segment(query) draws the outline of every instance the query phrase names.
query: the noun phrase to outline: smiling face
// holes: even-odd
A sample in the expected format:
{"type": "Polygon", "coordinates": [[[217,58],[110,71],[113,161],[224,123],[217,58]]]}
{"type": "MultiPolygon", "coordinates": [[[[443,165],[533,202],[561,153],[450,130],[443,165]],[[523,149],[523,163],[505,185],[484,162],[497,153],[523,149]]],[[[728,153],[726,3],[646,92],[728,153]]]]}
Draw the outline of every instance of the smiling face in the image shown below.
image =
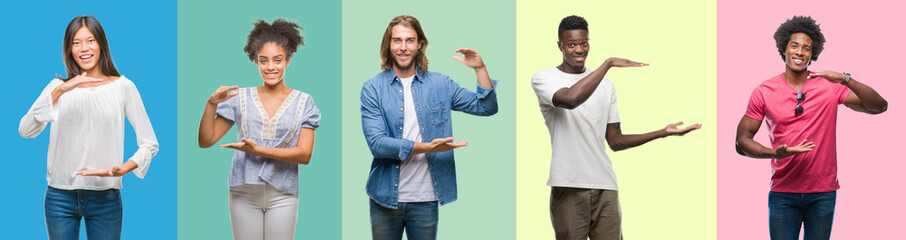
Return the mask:
{"type": "Polygon", "coordinates": [[[580,73],[584,71],[584,66],[587,55],[590,48],[589,45],[588,30],[577,29],[575,30],[567,30],[563,31],[558,42],[558,46],[563,56],[563,62],[560,66],[560,70],[572,73],[580,73]]]}
{"type": "Polygon", "coordinates": [[[256,62],[259,69],[260,74],[266,85],[273,86],[283,82],[285,73],[285,68],[289,66],[289,60],[284,49],[275,43],[269,42],[264,44],[258,52],[258,57],[256,62]]]}
{"type": "Polygon", "coordinates": [[[71,49],[71,56],[83,71],[91,71],[97,67],[99,60],[98,60],[101,55],[100,48],[95,37],[88,28],[83,26],[76,33],[73,37],[72,44],[70,45],[71,49]]]}
{"type": "Polygon", "coordinates": [[[812,39],[807,35],[803,33],[795,33],[791,35],[790,40],[784,53],[784,59],[786,63],[788,71],[799,73],[806,71],[811,60],[812,54],[812,39]]]}
{"type": "Polygon", "coordinates": [[[413,70],[414,60],[420,46],[417,37],[418,36],[416,32],[413,28],[398,24],[391,29],[390,50],[394,63],[393,68],[399,75],[399,72],[408,72],[413,70]]]}

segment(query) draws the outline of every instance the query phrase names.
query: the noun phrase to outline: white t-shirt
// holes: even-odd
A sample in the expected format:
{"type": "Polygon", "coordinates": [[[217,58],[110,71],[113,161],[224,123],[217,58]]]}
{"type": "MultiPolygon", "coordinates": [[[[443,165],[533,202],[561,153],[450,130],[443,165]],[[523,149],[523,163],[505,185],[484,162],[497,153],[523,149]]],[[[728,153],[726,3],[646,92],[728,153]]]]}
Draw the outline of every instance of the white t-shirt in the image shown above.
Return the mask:
{"type": "Polygon", "coordinates": [[[121,189],[121,177],[77,176],[78,171],[89,169],[108,169],[114,166],[119,166],[131,158],[138,166],[132,172],[140,178],[144,178],[152,158],[158,151],[158,143],[139,93],[133,82],[122,76],[115,80],[100,86],[88,88],[76,88],[61,95],[56,103],[52,102],[51,92],[58,86],[64,84],[62,80],[54,79],[46,87],[20,122],[19,131],[22,137],[33,138],[42,132],[48,123],[52,123],[50,133],[49,146],[47,154],[47,180],[50,187],[67,190],[80,189],[94,190],[121,189]],[[134,128],[138,149],[129,159],[124,159],[124,116],[134,128]]]}
{"type": "Polygon", "coordinates": [[[607,146],[605,138],[607,124],[620,122],[617,110],[615,86],[606,78],[602,79],[596,90],[584,103],[572,110],[556,107],[552,103],[554,94],[560,89],[570,87],[589,74],[589,70],[579,74],[567,74],[553,67],[536,72],[532,78],[532,85],[538,98],[539,105],[551,138],[551,167],[547,186],[618,190],[617,183],[610,158],[605,153],[607,146]]]}
{"type": "MultiPolygon", "coordinates": [[[[422,202],[437,201],[437,197],[434,190],[425,154],[412,154],[407,160],[402,162],[400,169],[399,191],[398,202],[422,202]]],[[[403,86],[404,100],[404,115],[403,138],[417,142],[422,142],[418,120],[411,90],[411,85],[414,80],[414,75],[407,78],[399,78],[403,86]]]]}

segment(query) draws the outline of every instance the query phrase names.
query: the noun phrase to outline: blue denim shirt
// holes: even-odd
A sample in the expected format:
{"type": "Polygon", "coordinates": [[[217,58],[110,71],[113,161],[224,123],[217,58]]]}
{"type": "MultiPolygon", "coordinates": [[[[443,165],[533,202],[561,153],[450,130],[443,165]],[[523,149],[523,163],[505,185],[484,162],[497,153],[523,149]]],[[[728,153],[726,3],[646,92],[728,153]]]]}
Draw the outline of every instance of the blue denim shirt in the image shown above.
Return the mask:
{"type": "MultiPolygon", "coordinates": [[[[377,204],[397,210],[400,170],[400,164],[412,154],[414,145],[413,141],[402,138],[404,119],[404,100],[403,87],[397,75],[391,70],[385,70],[363,84],[361,96],[362,127],[367,143],[374,158],[366,185],[366,192],[377,204]]],[[[476,93],[461,87],[446,75],[434,72],[423,72],[417,69],[411,88],[414,103],[423,141],[430,142],[434,139],[452,137],[451,109],[479,116],[490,116],[498,111],[495,90],[497,81],[492,81],[494,88],[490,89],[478,85],[476,93]]],[[[427,161],[435,192],[441,205],[455,201],[457,197],[454,157],[453,151],[426,153],[427,161]]]]}

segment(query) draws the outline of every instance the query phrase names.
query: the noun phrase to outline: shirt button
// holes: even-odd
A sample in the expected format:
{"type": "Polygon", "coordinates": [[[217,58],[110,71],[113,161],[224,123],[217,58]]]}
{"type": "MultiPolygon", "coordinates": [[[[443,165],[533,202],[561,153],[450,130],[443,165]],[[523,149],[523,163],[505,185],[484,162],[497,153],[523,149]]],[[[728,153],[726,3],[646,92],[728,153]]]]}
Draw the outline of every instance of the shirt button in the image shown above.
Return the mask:
{"type": "Polygon", "coordinates": [[[399,168],[399,166],[396,166],[396,168],[399,168]]]}
{"type": "Polygon", "coordinates": [[[405,109],[401,108],[400,107],[400,111],[403,111],[405,109]]]}
{"type": "Polygon", "coordinates": [[[401,130],[404,128],[400,127],[398,128],[401,130]]]}
{"type": "Polygon", "coordinates": [[[398,184],[394,184],[395,187],[399,185],[398,184]]]}
{"type": "Polygon", "coordinates": [[[402,93],[402,90],[399,90],[400,93],[402,93]]]}

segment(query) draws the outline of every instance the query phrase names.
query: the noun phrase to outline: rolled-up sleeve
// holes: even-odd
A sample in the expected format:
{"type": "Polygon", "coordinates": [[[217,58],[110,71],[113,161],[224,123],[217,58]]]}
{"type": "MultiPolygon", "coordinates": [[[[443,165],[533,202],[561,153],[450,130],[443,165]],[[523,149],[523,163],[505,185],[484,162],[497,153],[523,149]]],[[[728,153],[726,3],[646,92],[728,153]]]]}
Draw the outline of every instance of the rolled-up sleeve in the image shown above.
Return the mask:
{"type": "Polygon", "coordinates": [[[374,158],[381,158],[398,159],[402,161],[406,160],[412,152],[414,147],[414,142],[406,139],[392,137],[382,113],[383,112],[377,97],[377,90],[367,81],[363,86],[361,94],[361,103],[362,125],[364,135],[371,152],[374,158]]]}
{"type": "Polygon", "coordinates": [[[148,170],[151,160],[155,156],[159,149],[159,144],[144,106],[140,95],[134,84],[131,81],[124,85],[125,114],[127,118],[135,131],[137,142],[139,148],[129,159],[135,162],[139,166],[132,171],[138,178],[144,178],[148,170]]]}
{"type": "Polygon", "coordinates": [[[462,87],[457,83],[448,77],[446,79],[452,92],[452,110],[461,111],[472,115],[483,116],[490,116],[496,114],[498,111],[498,107],[496,95],[497,80],[492,80],[492,88],[486,88],[476,83],[477,87],[476,92],[472,92],[462,87]]]}

